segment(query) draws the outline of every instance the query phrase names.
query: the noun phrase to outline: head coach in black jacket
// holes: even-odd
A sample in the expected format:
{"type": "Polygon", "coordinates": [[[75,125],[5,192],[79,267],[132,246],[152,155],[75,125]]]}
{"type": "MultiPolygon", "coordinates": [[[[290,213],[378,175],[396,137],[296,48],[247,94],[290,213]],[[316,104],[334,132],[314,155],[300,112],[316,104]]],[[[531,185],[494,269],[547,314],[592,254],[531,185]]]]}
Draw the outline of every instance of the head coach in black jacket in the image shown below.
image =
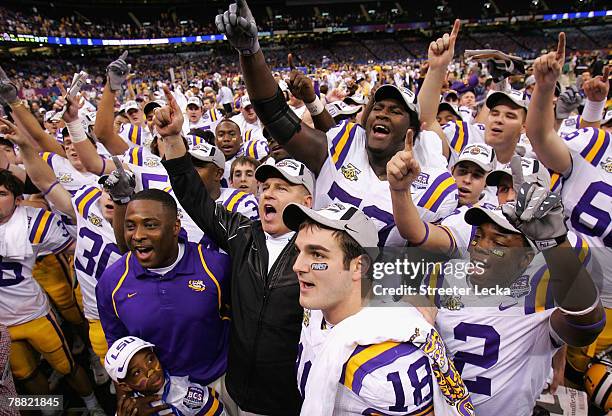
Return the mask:
{"type": "Polygon", "coordinates": [[[303,310],[299,303],[299,286],[296,274],[292,270],[296,255],[294,248],[295,234],[284,225],[282,215],[284,207],[292,202],[311,207],[314,176],[302,163],[289,159],[274,165],[261,165],[256,172],[256,179],[263,183],[259,204],[260,221],[253,221],[237,213],[231,213],[210,198],[192,162],[194,156],[204,163],[222,155],[217,147],[206,145],[191,154],[187,152],[180,134],[183,116],[170,92],[165,89],[169,106],[156,110],[156,126],[166,145],[164,165],[170,177],[173,191],[182,206],[208,237],[232,257],[231,307],[232,317],[226,386],[230,395],[242,411],[266,415],[299,415],[301,400],[297,387],[295,363],[297,356],[303,310]]]}

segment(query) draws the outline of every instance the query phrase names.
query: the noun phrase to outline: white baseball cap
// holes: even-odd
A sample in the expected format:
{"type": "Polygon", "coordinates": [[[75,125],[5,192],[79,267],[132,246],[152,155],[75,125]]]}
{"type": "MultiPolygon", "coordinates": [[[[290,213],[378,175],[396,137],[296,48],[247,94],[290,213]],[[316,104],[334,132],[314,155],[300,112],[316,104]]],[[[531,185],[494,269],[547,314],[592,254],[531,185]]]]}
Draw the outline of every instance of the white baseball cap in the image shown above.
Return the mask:
{"type": "Polygon", "coordinates": [[[51,110],[49,111],[47,111],[44,116],[44,120],[45,122],[49,122],[53,117],[56,113],[55,111],[51,110]]]}
{"type": "Polygon", "coordinates": [[[155,347],[155,345],[134,336],[126,336],[115,341],[111,346],[106,354],[104,365],[107,372],[112,380],[116,382],[126,377],[131,358],[139,351],[145,348],[155,347]]]}
{"type": "Polygon", "coordinates": [[[502,228],[513,233],[523,234],[513,226],[502,213],[501,207],[497,207],[496,209],[488,209],[478,206],[474,206],[466,211],[464,217],[466,222],[471,225],[478,226],[484,223],[492,222],[498,225],[502,228]]]}
{"type": "Polygon", "coordinates": [[[274,177],[284,179],[293,184],[298,185],[303,185],[308,190],[310,194],[314,194],[315,181],[313,173],[303,164],[297,160],[288,158],[280,161],[273,165],[263,164],[258,167],[255,172],[255,178],[260,182],[264,182],[269,178],[274,177]]]}
{"type": "Polygon", "coordinates": [[[458,106],[452,104],[445,101],[444,101],[439,104],[438,109],[438,113],[445,110],[448,111],[456,116],[460,121],[463,119],[459,111],[459,110],[458,106]]]}
{"type": "Polygon", "coordinates": [[[514,90],[508,91],[497,91],[490,94],[486,100],[486,106],[490,109],[494,108],[498,104],[500,100],[506,99],[511,101],[517,105],[523,108],[527,111],[528,109],[528,101],[524,99],[524,95],[522,91],[514,90]]]}
{"type": "Polygon", "coordinates": [[[127,101],[125,104],[124,110],[127,112],[130,110],[134,109],[135,110],[140,110],[140,108],[137,102],[133,100],[129,100],[131,101],[127,101]]]}
{"type": "Polygon", "coordinates": [[[394,85],[386,84],[377,89],[374,95],[374,101],[378,102],[384,99],[391,98],[397,99],[402,102],[404,102],[406,106],[410,111],[415,112],[418,116],[420,112],[418,106],[416,103],[416,95],[410,90],[404,87],[400,88],[394,85]]]}
{"type": "MultiPolygon", "coordinates": [[[[526,157],[521,157],[521,163],[524,180],[525,182],[536,183],[546,188],[550,188],[551,179],[550,174],[548,171],[538,160],[526,157]]],[[[488,174],[486,180],[486,184],[489,186],[498,186],[499,183],[502,177],[506,175],[512,177],[512,172],[510,163],[503,165],[502,169],[497,169],[488,174]]]]}
{"type": "Polygon", "coordinates": [[[346,97],[343,101],[347,104],[365,105],[367,103],[367,99],[366,98],[363,94],[359,93],[356,93],[351,96],[346,97]]]}
{"type": "Polygon", "coordinates": [[[326,109],[331,116],[333,118],[344,115],[349,115],[347,116],[356,115],[360,110],[361,112],[361,107],[357,106],[352,106],[347,104],[342,101],[335,101],[326,105],[326,109]]]}
{"type": "Polygon", "coordinates": [[[608,110],[605,114],[601,122],[601,126],[605,125],[611,121],[612,121],[612,110],[608,110]]]}
{"type": "Polygon", "coordinates": [[[248,106],[252,105],[251,101],[248,95],[245,95],[241,97],[240,108],[244,109],[245,108],[248,106]]]}
{"type": "Polygon", "coordinates": [[[207,143],[201,143],[192,147],[189,151],[190,155],[196,159],[205,162],[210,162],[215,164],[218,168],[225,169],[225,157],[221,150],[214,146],[207,143]]]}
{"type": "Polygon", "coordinates": [[[195,96],[193,96],[189,98],[187,102],[187,106],[192,105],[194,105],[200,108],[202,107],[202,103],[199,97],[195,96]]]}
{"type": "Polygon", "coordinates": [[[493,169],[495,158],[495,154],[493,148],[487,144],[481,143],[483,144],[474,144],[466,146],[460,154],[453,167],[457,165],[460,162],[467,161],[475,163],[488,173],[493,169]]]}
{"type": "Polygon", "coordinates": [[[375,248],[378,244],[378,233],[373,221],[360,210],[352,205],[343,203],[334,203],[320,210],[315,210],[299,204],[293,203],[289,203],[285,208],[283,212],[283,221],[288,228],[294,231],[298,231],[302,223],[308,218],[321,225],[337,230],[346,232],[360,244],[363,248],[375,248]]]}

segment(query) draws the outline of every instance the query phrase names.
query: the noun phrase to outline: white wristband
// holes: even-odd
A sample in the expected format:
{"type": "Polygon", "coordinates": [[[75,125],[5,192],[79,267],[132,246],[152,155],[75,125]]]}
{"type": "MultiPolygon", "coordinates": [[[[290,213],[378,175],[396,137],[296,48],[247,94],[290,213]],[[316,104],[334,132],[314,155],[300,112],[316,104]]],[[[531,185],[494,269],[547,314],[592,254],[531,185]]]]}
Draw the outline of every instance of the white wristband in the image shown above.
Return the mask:
{"type": "Polygon", "coordinates": [[[581,115],[583,120],[587,122],[599,122],[602,118],[605,105],[605,100],[595,102],[590,100],[587,97],[583,111],[581,115]]]}
{"type": "Polygon", "coordinates": [[[321,114],[325,108],[325,107],[319,98],[315,96],[315,100],[313,102],[309,103],[305,103],[305,105],[308,110],[312,116],[315,116],[321,114]]]}
{"type": "Polygon", "coordinates": [[[71,138],[72,142],[76,143],[84,141],[88,139],[80,119],[77,119],[71,122],[66,122],[66,126],[71,138]]]}
{"type": "Polygon", "coordinates": [[[599,296],[599,290],[595,287],[597,294],[596,298],[593,304],[589,307],[583,310],[579,311],[570,311],[560,307],[557,308],[563,313],[568,315],[577,316],[585,315],[591,312],[596,309],[599,304],[600,299],[599,296]]]}

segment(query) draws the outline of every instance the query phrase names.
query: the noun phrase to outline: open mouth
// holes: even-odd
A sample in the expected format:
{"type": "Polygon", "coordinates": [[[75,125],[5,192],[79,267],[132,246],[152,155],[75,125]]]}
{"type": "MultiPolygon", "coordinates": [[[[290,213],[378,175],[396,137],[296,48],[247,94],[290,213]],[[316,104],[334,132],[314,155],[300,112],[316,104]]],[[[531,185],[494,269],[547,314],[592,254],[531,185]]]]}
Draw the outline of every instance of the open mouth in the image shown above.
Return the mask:
{"type": "Polygon", "coordinates": [[[491,127],[491,131],[497,134],[499,134],[503,132],[503,130],[497,127],[493,127],[492,129],[491,127]]]}
{"type": "Polygon", "coordinates": [[[470,190],[467,188],[463,187],[459,187],[458,190],[460,196],[466,196],[470,194],[470,190]]]}
{"type": "Polygon", "coordinates": [[[390,129],[386,126],[379,124],[375,124],[374,126],[373,124],[372,131],[375,133],[384,134],[388,134],[390,133],[390,129]]]}
{"type": "Polygon", "coordinates": [[[241,190],[248,190],[249,188],[250,187],[246,184],[243,184],[239,185],[238,189],[241,190]]]}
{"type": "Polygon", "coordinates": [[[301,280],[299,280],[300,288],[301,291],[306,291],[315,287],[316,286],[312,283],[301,280]]]}
{"type": "Polygon", "coordinates": [[[269,204],[265,204],[264,207],[264,220],[268,221],[272,221],[274,219],[277,214],[277,212],[276,208],[269,204]]]}
{"type": "Polygon", "coordinates": [[[109,204],[105,204],[104,207],[105,208],[108,210],[112,210],[114,209],[114,205],[110,203],[109,204]]]}
{"type": "Polygon", "coordinates": [[[141,261],[145,261],[149,260],[152,256],[154,251],[152,247],[150,246],[135,246],[134,249],[136,257],[141,261]]]}

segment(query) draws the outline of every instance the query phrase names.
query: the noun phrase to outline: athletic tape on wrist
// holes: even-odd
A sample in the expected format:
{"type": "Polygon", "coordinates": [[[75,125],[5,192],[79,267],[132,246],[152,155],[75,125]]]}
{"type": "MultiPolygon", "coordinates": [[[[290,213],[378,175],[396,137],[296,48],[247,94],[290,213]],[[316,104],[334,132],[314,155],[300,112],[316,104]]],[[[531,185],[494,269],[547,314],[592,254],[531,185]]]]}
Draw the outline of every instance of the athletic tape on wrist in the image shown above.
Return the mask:
{"type": "Polygon", "coordinates": [[[583,121],[590,122],[596,122],[601,120],[602,118],[606,100],[598,101],[592,101],[587,99],[581,116],[583,121]]]}
{"type": "Polygon", "coordinates": [[[305,103],[305,105],[308,110],[312,116],[315,116],[321,114],[325,108],[325,107],[319,98],[315,96],[315,100],[313,102],[309,103],[305,103]]]}
{"type": "Polygon", "coordinates": [[[80,119],[77,118],[76,120],[66,123],[66,127],[69,133],[73,143],[76,143],[84,141],[88,139],[80,119]]]}

